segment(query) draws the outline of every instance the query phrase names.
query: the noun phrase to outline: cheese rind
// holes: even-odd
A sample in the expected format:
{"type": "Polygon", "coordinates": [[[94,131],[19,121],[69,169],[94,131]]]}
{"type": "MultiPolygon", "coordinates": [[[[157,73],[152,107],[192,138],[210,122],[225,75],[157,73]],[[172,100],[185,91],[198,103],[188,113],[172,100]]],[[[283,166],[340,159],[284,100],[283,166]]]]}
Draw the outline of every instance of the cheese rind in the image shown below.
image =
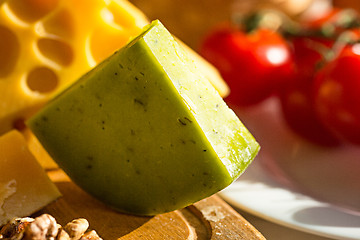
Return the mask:
{"type": "Polygon", "coordinates": [[[41,111],[28,121],[29,126],[48,152],[73,181],[90,193],[113,207],[125,212],[152,215],[182,208],[211,195],[226,187],[241,174],[254,158],[259,149],[259,145],[233,112],[227,106],[218,93],[209,82],[199,71],[180,46],[159,21],[154,21],[141,35],[85,75],[71,87],[52,101],[41,111]]]}
{"type": "Polygon", "coordinates": [[[51,181],[43,169],[36,160],[27,147],[26,142],[22,134],[15,130],[13,130],[0,137],[0,168],[2,172],[0,175],[0,226],[15,217],[21,217],[28,216],[55,200],[61,195],[56,186],[51,181]]]}

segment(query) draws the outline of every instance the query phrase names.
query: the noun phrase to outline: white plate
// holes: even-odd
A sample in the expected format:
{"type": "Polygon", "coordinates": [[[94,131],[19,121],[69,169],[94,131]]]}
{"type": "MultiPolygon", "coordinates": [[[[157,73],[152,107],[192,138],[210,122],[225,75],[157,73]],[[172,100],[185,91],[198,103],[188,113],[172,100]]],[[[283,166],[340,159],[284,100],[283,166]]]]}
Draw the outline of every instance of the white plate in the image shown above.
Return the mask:
{"type": "Polygon", "coordinates": [[[258,140],[262,148],[259,155],[241,177],[229,187],[220,193],[224,199],[234,206],[270,221],[292,228],[321,236],[339,239],[360,239],[360,148],[356,147],[329,148],[318,148],[299,139],[286,128],[279,114],[276,101],[271,100],[256,108],[246,112],[237,110],[238,115],[258,140]]]}

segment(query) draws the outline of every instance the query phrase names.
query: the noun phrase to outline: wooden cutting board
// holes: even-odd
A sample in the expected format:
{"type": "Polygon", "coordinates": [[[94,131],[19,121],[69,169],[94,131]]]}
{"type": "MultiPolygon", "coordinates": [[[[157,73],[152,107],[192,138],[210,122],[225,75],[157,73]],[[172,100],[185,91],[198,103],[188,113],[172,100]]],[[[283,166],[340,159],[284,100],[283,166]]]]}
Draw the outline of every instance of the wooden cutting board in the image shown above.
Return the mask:
{"type": "Polygon", "coordinates": [[[39,215],[43,213],[48,213],[55,217],[59,224],[63,225],[72,220],[80,217],[85,218],[89,221],[90,225],[89,229],[94,230],[105,240],[119,239],[124,240],[147,239],[185,239],[189,240],[196,239],[200,240],[205,239],[217,239],[221,240],[232,239],[242,240],[249,239],[253,240],[258,239],[266,239],[253,226],[227,204],[217,195],[212,196],[183,209],[151,217],[137,216],[125,214],[117,212],[106,206],[86,193],[78,187],[60,170],[48,171],[50,177],[57,185],[63,196],[37,213],[39,215]]]}

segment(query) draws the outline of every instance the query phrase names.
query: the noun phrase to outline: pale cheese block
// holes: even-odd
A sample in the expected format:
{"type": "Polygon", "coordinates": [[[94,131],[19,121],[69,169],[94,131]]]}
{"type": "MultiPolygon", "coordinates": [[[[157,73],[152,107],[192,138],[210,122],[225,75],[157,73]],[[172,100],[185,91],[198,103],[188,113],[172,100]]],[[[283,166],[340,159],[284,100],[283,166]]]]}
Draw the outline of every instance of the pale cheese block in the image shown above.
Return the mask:
{"type": "Polygon", "coordinates": [[[0,175],[0,226],[4,224],[15,217],[21,217],[28,216],[54,201],[61,196],[61,195],[54,183],[49,178],[46,173],[31,153],[27,147],[27,143],[21,133],[15,130],[13,130],[0,137],[0,168],[2,172],[0,175]]]}

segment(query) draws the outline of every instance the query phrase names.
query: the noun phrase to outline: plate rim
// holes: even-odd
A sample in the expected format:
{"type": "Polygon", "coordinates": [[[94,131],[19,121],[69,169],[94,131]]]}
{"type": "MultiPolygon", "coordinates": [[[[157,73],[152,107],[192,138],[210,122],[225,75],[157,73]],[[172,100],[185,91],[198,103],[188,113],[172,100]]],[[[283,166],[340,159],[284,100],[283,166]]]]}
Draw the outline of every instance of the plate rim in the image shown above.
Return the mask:
{"type": "MultiPolygon", "coordinates": [[[[329,203],[321,201],[282,184],[269,175],[261,166],[257,157],[250,165],[246,171],[234,182],[229,186],[220,192],[219,195],[232,206],[265,220],[285,227],[303,232],[319,236],[330,238],[354,240],[360,239],[360,228],[358,228],[358,234],[354,235],[350,233],[346,234],[342,232],[352,227],[312,227],[308,224],[302,223],[304,224],[283,220],[285,219],[278,216],[260,211],[254,204],[248,204],[243,201],[236,198],[234,191],[237,185],[242,184],[245,186],[251,187],[259,184],[268,191],[285,191],[282,192],[294,196],[294,199],[300,199],[300,201],[308,207],[325,207],[331,209],[335,213],[346,214],[359,220],[359,227],[360,225],[360,216],[350,214],[329,203]],[[245,180],[249,177],[257,181],[252,183],[248,184],[245,180]],[[256,178],[256,175],[261,175],[261,178],[256,178]],[[334,230],[330,232],[326,232],[330,229],[334,230]],[[271,185],[266,184],[271,182],[271,185]],[[335,229],[337,233],[334,233],[335,229]]],[[[261,203],[267,203],[265,201],[261,203]]]]}

